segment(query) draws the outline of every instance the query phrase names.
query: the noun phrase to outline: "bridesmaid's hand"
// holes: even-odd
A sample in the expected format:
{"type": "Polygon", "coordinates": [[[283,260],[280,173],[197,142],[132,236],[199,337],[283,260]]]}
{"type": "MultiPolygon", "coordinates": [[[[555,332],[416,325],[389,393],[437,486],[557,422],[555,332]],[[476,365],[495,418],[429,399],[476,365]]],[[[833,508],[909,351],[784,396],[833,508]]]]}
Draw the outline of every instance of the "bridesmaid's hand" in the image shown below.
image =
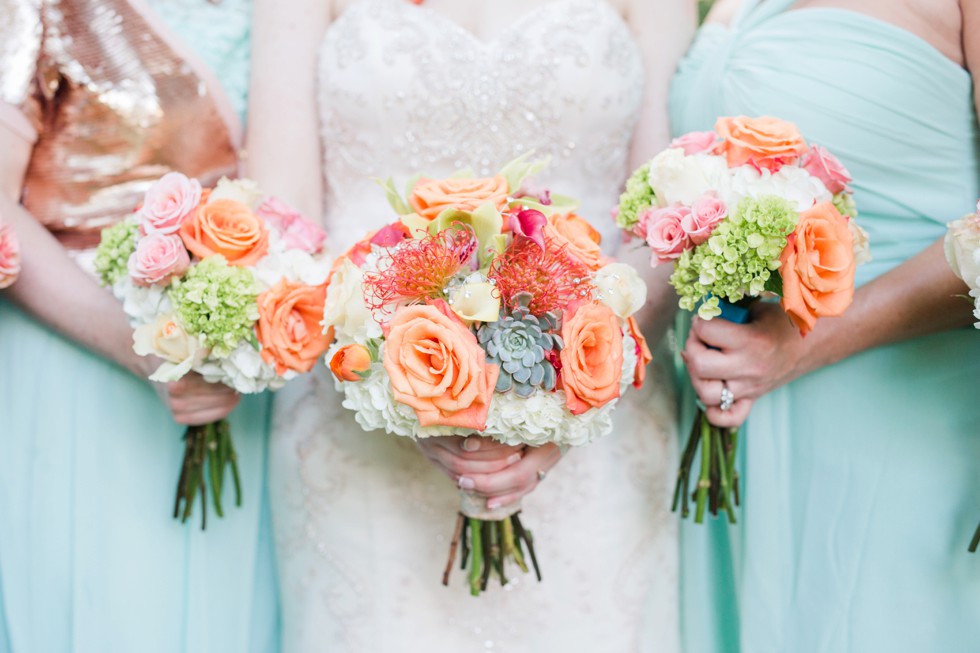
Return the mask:
{"type": "Polygon", "coordinates": [[[203,425],[223,419],[236,407],[240,400],[240,394],[222,383],[209,383],[199,374],[192,371],[177,381],[169,383],[153,383],[154,387],[172,414],[177,423],[187,425],[203,425]]]}
{"type": "Polygon", "coordinates": [[[487,437],[477,436],[464,437],[460,436],[424,438],[417,440],[417,445],[426,457],[455,483],[464,489],[472,489],[467,482],[461,482],[461,478],[469,478],[473,475],[485,475],[500,471],[519,461],[522,457],[526,448],[522,446],[508,446],[487,437]]]}
{"type": "Polygon", "coordinates": [[[706,408],[707,417],[712,424],[723,427],[740,426],[747,418],[755,399],[789,382],[808,371],[803,363],[808,344],[777,304],[760,302],[752,306],[752,322],[740,325],[723,319],[705,320],[695,317],[682,357],[685,361],[694,388],[706,408]],[[736,399],[729,410],[723,411],[720,406],[723,381],[736,399]]]}

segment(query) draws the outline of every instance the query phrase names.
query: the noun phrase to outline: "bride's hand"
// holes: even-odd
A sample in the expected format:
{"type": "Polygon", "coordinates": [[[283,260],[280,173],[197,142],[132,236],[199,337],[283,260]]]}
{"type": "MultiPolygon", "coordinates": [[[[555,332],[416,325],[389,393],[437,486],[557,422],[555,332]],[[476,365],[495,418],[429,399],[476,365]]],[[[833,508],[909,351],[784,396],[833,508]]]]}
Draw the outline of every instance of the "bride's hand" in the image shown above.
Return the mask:
{"type": "Polygon", "coordinates": [[[693,387],[706,407],[706,414],[710,423],[724,427],[740,426],[747,418],[755,399],[807,372],[803,363],[808,345],[777,304],[757,302],[752,311],[752,321],[745,325],[719,319],[707,321],[695,318],[682,356],[686,363],[693,387]],[[719,406],[724,381],[736,400],[729,410],[723,411],[719,406]]]}
{"type": "Polygon", "coordinates": [[[466,437],[458,436],[424,438],[417,440],[417,445],[426,457],[455,483],[464,489],[473,489],[463,486],[466,482],[461,483],[461,477],[467,478],[476,474],[490,474],[504,469],[520,460],[525,450],[525,446],[508,446],[487,437],[475,436],[466,437]]]}
{"type": "Polygon", "coordinates": [[[487,497],[487,508],[491,510],[514,503],[534,490],[544,477],[557,463],[562,455],[558,446],[554,444],[548,444],[538,447],[527,447],[520,459],[504,469],[493,473],[477,474],[469,474],[459,479],[459,487],[487,497]]]}

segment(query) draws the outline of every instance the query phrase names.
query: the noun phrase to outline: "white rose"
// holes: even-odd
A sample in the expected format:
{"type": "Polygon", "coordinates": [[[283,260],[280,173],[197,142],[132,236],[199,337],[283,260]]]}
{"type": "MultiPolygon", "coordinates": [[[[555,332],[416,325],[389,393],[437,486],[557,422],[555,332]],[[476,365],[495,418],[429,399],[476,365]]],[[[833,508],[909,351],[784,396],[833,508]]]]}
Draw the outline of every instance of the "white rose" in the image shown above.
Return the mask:
{"type": "Polygon", "coordinates": [[[263,198],[263,194],[254,181],[249,179],[240,179],[232,180],[222,177],[207,199],[209,204],[217,200],[222,199],[237,201],[255,211],[263,198]]]}
{"type": "Polygon", "coordinates": [[[848,218],[848,224],[853,240],[853,246],[855,262],[858,265],[869,263],[872,259],[870,248],[869,235],[853,218],[848,218]]]}
{"type": "Polygon", "coordinates": [[[650,162],[649,181],[651,188],[662,206],[678,203],[689,206],[706,192],[713,189],[701,162],[706,161],[711,157],[686,156],[681,149],[672,148],[663,151],[650,162]]]}
{"type": "Polygon", "coordinates": [[[595,273],[594,282],[597,289],[597,299],[610,308],[617,317],[624,320],[633,314],[644,305],[647,295],[647,287],[633,267],[623,263],[612,263],[603,267],[595,273]]]}
{"type": "Polygon", "coordinates": [[[345,259],[334,275],[326,292],[324,327],[334,326],[336,338],[365,345],[368,339],[381,337],[382,331],[363,299],[363,273],[349,259],[345,259]]]}
{"type": "Polygon", "coordinates": [[[149,378],[154,381],[163,382],[170,382],[178,380],[190,371],[196,362],[202,360],[206,352],[201,346],[198,338],[187,333],[173,315],[162,315],[153,322],[134,329],[134,351],[141,356],[156,355],[165,361],[149,378]]]}
{"type": "Polygon", "coordinates": [[[758,199],[765,196],[777,196],[790,202],[798,212],[811,208],[816,202],[831,201],[834,197],[821,181],[799,166],[782,166],[775,174],[766,169],[757,169],[751,166],[742,166],[732,171],[732,193],[736,201],[732,206],[737,206],[737,200],[747,197],[758,199]]]}
{"type": "Polygon", "coordinates": [[[948,231],[945,237],[945,252],[947,260],[955,273],[973,289],[980,288],[980,215],[969,215],[948,224],[948,231]]]}

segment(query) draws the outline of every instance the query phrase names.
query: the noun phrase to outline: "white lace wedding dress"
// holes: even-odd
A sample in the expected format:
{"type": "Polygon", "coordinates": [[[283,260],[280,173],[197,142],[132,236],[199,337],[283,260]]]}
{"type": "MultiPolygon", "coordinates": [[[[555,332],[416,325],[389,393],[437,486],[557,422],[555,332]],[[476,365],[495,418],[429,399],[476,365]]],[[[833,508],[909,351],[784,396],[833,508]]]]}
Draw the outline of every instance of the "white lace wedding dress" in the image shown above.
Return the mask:
{"type": "MultiPolygon", "coordinates": [[[[517,573],[508,588],[493,586],[479,598],[470,598],[463,574],[456,571],[448,588],[439,584],[459,503],[458,491],[407,439],[361,430],[340,403],[329,374],[320,369],[277,395],[273,433],[271,478],[287,653],[494,651],[512,652],[677,651],[676,528],[668,504],[674,469],[673,414],[664,374],[654,370],[645,389],[620,402],[614,434],[566,455],[533,494],[525,498],[523,521],[534,531],[544,582],[517,573]]],[[[627,173],[627,148],[640,106],[643,80],[638,50],[617,11],[599,0],[558,0],[533,11],[493,40],[483,42],[439,13],[401,0],[360,0],[330,27],[323,44],[320,94],[328,194],[327,223],[334,251],[342,252],[367,232],[394,218],[373,178],[391,176],[404,181],[417,171],[440,176],[469,165],[479,174],[492,174],[508,160],[530,149],[554,159],[541,184],[582,199],[582,213],[602,230],[607,251],[620,242],[609,213],[627,173]]]]}

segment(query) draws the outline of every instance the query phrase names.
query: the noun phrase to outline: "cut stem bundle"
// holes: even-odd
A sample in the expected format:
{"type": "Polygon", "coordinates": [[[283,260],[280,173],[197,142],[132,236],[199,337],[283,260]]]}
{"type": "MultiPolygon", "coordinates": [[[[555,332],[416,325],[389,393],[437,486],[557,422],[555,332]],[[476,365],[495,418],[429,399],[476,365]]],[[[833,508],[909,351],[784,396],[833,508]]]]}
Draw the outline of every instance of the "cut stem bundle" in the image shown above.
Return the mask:
{"type": "Polygon", "coordinates": [[[702,523],[706,512],[716,516],[724,510],[730,524],[736,523],[735,509],[740,503],[739,478],[735,465],[738,436],[738,429],[718,427],[709,423],[703,411],[699,409],[686,445],[681,457],[672,505],[672,510],[676,512],[680,506],[682,519],[690,515],[689,497],[695,501],[695,523],[702,523]],[[692,496],[690,488],[692,470],[697,453],[700,453],[700,469],[695,490],[692,496]]]}
{"type": "Polygon", "coordinates": [[[229,424],[225,419],[208,424],[188,427],[184,435],[185,451],[177,486],[173,517],[185,522],[190,518],[196,497],[200,491],[201,511],[201,529],[205,530],[207,522],[207,497],[209,484],[215,511],[219,517],[225,516],[221,500],[226,468],[230,466],[234,485],[236,506],[241,506],[242,496],[240,475],[237,463],[237,455],[232,442],[229,424]]]}
{"type": "Polygon", "coordinates": [[[487,589],[491,574],[495,572],[502,586],[507,584],[506,569],[508,561],[515,563],[524,574],[530,572],[525,557],[525,546],[537,579],[541,582],[541,575],[535,553],[531,533],[523,528],[518,512],[500,521],[483,520],[469,517],[459,512],[442,581],[443,585],[448,585],[457,552],[461,548],[461,569],[466,570],[468,565],[468,579],[471,595],[476,596],[487,589]]]}

